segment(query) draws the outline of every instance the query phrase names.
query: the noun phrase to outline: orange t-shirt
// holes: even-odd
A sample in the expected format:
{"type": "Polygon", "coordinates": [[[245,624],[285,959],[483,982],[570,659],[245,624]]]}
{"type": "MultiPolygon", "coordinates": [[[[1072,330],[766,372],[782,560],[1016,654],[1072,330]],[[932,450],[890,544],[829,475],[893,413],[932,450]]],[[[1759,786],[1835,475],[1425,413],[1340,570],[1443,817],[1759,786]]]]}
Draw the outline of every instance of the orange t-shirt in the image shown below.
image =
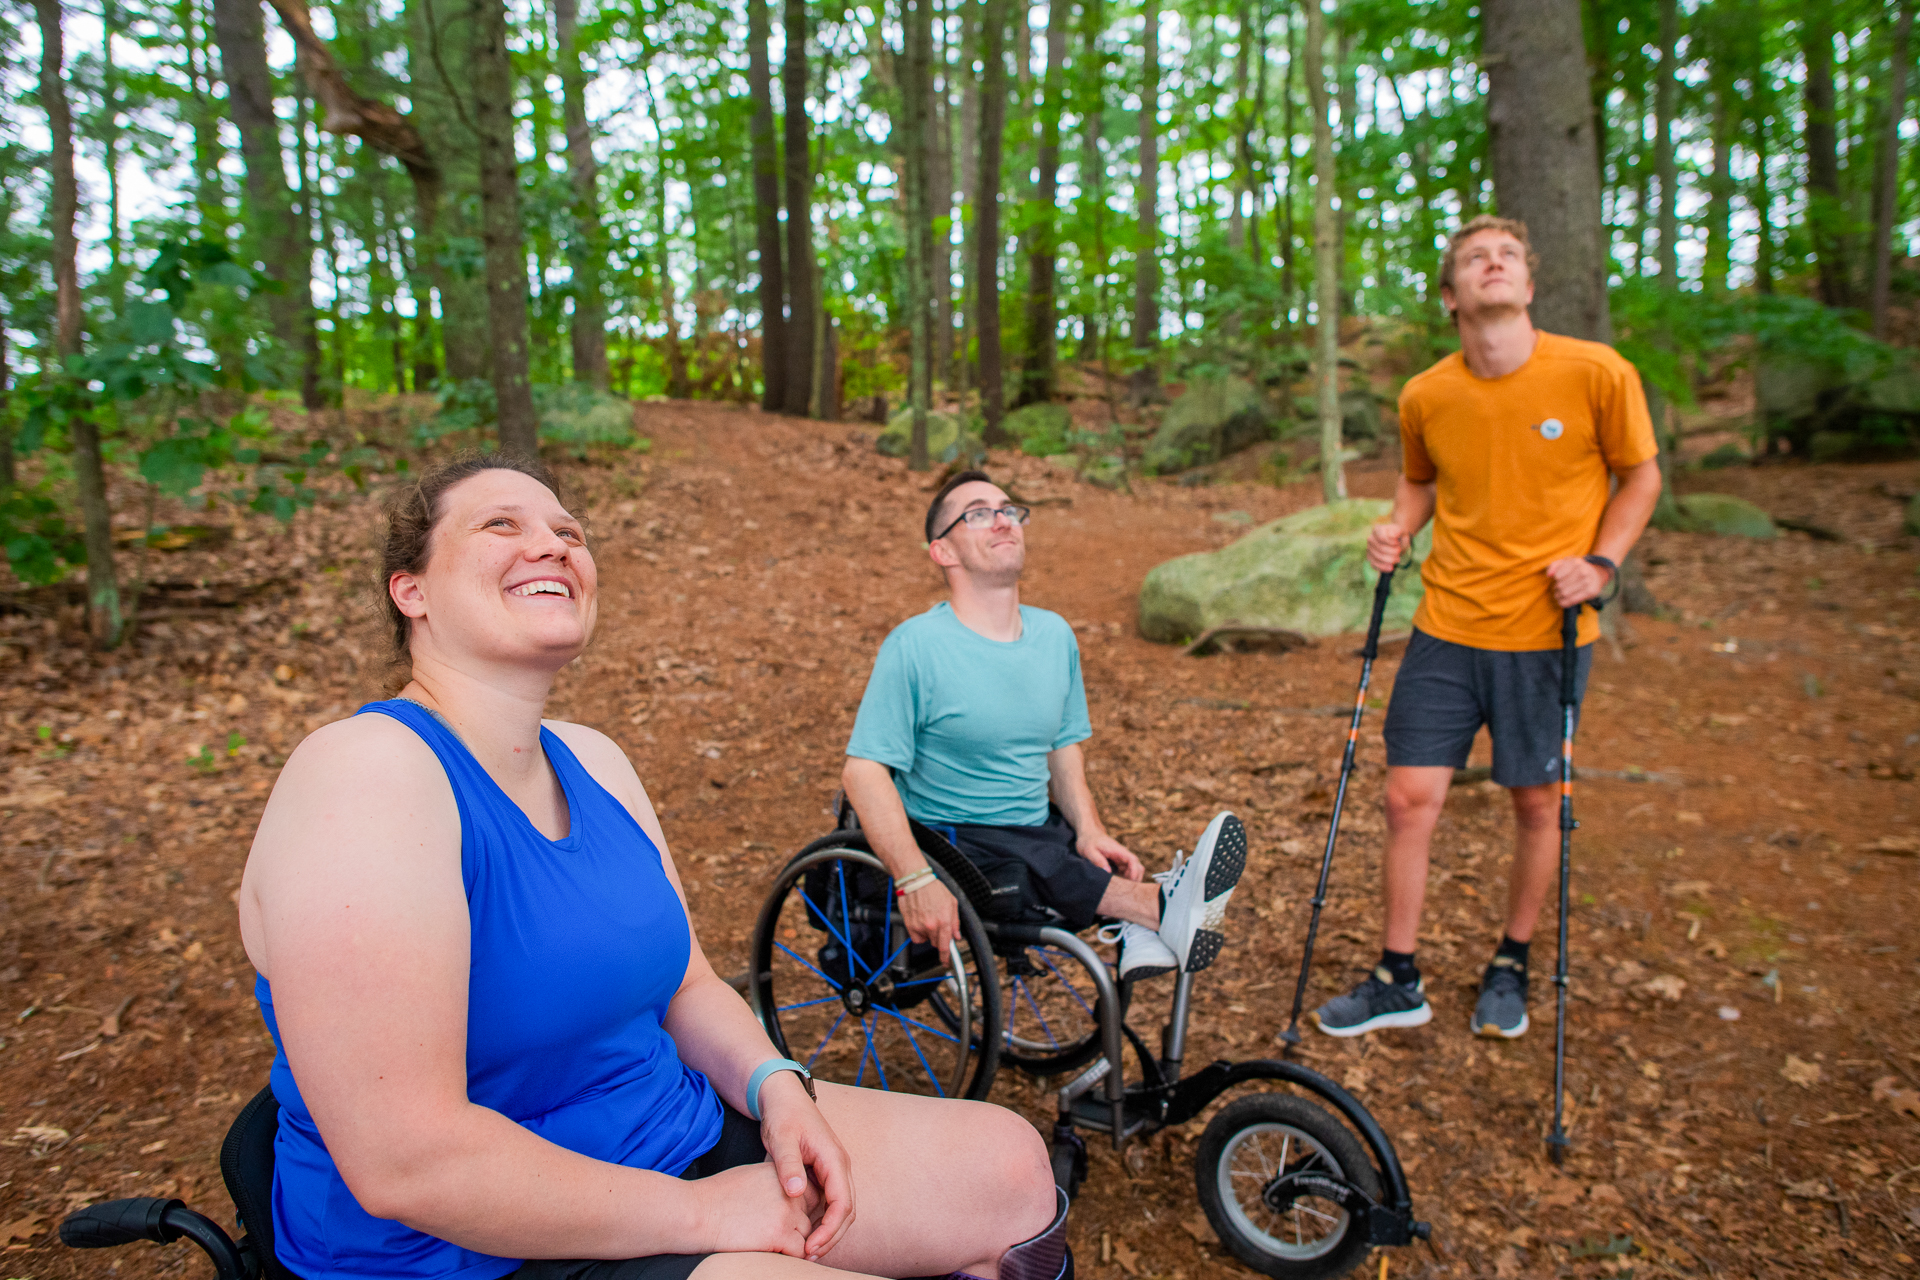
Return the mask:
{"type": "MultiPolygon", "coordinates": [[[[1470,373],[1460,353],[1451,354],[1407,382],[1399,399],[1404,474],[1410,482],[1437,484],[1432,550],[1422,570],[1425,593],[1413,625],[1437,638],[1479,649],[1522,652],[1561,647],[1561,611],[1554,603],[1545,567],[1557,559],[1590,554],[1610,495],[1609,473],[1625,471],[1655,457],[1657,448],[1640,380],[1634,366],[1604,344],[1541,332],[1528,362],[1501,378],[1481,379],[1470,373]]],[[[1598,638],[1598,620],[1592,611],[1582,611],[1580,643],[1598,638]]]]}

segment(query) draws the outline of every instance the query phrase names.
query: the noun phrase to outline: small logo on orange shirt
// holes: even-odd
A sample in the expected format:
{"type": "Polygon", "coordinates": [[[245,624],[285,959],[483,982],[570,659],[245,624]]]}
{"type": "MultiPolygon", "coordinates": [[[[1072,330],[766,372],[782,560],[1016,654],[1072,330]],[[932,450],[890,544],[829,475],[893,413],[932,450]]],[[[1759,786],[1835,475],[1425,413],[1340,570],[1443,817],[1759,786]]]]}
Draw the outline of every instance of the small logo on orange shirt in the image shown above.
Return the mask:
{"type": "Polygon", "coordinates": [[[1546,441],[1557,440],[1562,436],[1565,430],[1564,424],[1557,418],[1548,418],[1533,427],[1546,441]]]}

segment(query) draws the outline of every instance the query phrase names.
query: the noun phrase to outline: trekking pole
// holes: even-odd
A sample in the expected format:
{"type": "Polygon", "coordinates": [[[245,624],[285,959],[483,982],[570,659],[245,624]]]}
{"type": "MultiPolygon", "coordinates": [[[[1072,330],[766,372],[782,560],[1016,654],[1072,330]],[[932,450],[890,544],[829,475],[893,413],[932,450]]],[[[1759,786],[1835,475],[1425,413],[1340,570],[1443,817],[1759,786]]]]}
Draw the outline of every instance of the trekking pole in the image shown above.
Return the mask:
{"type": "Polygon", "coordinates": [[[1572,833],[1578,825],[1572,817],[1572,747],[1575,724],[1578,620],[1583,604],[1563,609],[1561,695],[1563,736],[1560,767],[1560,846],[1558,952],[1555,979],[1557,995],[1553,1123],[1547,1142],[1550,1159],[1557,1165],[1563,1164],[1569,1143],[1563,1127],[1565,1088],[1565,1059],[1569,977],[1570,862],[1572,833]]]}
{"type": "Polygon", "coordinates": [[[1352,769],[1374,661],[1377,656],[1381,629],[1395,569],[1380,574],[1376,587],[1366,642],[1362,652],[1363,663],[1340,771],[1331,819],[1315,894],[1311,901],[1312,912],[1288,1027],[1281,1035],[1282,1042],[1290,1048],[1301,1041],[1298,1026],[1322,910],[1325,903],[1344,802],[1352,769]]]}

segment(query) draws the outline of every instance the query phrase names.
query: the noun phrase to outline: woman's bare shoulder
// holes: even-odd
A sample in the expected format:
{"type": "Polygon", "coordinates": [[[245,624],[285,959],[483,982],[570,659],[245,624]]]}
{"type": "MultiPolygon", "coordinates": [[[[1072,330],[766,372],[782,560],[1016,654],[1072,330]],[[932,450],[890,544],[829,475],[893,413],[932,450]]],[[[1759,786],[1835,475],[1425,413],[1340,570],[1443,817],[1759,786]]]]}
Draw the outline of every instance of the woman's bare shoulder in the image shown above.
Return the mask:
{"type": "Polygon", "coordinates": [[[301,740],[283,767],[276,793],[284,786],[319,782],[330,788],[372,786],[378,795],[418,785],[420,772],[443,773],[431,748],[417,733],[395,718],[381,714],[360,714],[326,724],[301,740]]]}
{"type": "Polygon", "coordinates": [[[634,767],[623,748],[605,733],[581,724],[554,720],[544,720],[543,725],[561,739],[602,786],[615,789],[615,783],[639,782],[634,767]]]}

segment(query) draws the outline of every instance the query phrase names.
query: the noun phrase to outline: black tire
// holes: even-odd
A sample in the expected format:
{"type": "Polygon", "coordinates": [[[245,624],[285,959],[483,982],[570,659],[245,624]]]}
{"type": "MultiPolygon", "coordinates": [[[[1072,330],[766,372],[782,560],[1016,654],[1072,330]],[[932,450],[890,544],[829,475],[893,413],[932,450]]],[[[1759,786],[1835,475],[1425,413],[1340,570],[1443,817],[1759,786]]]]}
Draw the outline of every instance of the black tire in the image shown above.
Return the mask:
{"type": "Polygon", "coordinates": [[[934,868],[958,900],[961,929],[958,964],[942,963],[929,946],[909,943],[894,902],[890,874],[858,833],[844,831],[814,843],[790,861],[777,878],[754,930],[747,996],[779,1051],[807,1064],[818,1078],[844,1084],[947,1097],[986,1098],[997,1070],[1001,1005],[989,946],[979,918],[941,867],[934,868]],[[970,1022],[996,1032],[984,1041],[945,1025],[956,1006],[964,1006],[970,1022]]]}
{"type": "Polygon", "coordinates": [[[1365,1258],[1370,1246],[1366,1224],[1331,1201],[1304,1196],[1287,1210],[1274,1210],[1263,1198],[1264,1189],[1284,1170],[1316,1169],[1347,1181],[1378,1201],[1380,1180],[1360,1141],[1327,1110],[1301,1097],[1278,1094],[1256,1094],[1236,1099],[1215,1116],[1203,1133],[1196,1156],[1197,1189],[1201,1205],[1220,1240],[1237,1259],[1260,1273],[1285,1280],[1331,1280],[1348,1272],[1365,1258]]]}

